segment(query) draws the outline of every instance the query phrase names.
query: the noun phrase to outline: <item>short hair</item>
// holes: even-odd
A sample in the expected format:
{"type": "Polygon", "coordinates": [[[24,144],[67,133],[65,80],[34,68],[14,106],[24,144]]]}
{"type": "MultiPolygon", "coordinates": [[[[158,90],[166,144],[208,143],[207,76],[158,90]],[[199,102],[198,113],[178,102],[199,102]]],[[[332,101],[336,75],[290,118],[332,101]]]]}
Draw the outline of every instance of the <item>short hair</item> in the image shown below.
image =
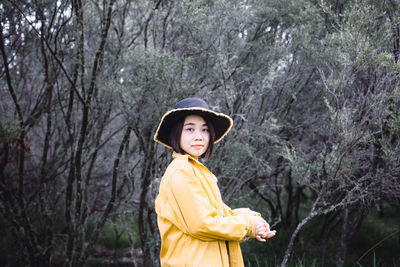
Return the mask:
{"type": "MultiPolygon", "coordinates": [[[[175,123],[171,128],[171,130],[169,136],[169,142],[171,146],[174,151],[181,154],[185,154],[186,152],[181,148],[180,144],[181,134],[183,129],[184,119],[189,115],[186,115],[175,122],[175,123]]],[[[206,117],[200,115],[205,121],[208,128],[209,133],[209,143],[207,149],[200,157],[203,158],[207,157],[207,160],[210,160],[214,150],[215,132],[215,130],[211,120],[206,117]]]]}

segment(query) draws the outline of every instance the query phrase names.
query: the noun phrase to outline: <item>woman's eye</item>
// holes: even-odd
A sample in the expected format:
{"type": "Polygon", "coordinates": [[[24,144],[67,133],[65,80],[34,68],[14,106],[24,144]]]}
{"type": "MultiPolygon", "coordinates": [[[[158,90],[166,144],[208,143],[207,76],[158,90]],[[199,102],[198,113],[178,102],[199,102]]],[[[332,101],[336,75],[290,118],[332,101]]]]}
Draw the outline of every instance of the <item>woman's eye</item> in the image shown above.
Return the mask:
{"type": "Polygon", "coordinates": [[[205,132],[207,132],[210,131],[206,128],[202,130],[205,132]]]}

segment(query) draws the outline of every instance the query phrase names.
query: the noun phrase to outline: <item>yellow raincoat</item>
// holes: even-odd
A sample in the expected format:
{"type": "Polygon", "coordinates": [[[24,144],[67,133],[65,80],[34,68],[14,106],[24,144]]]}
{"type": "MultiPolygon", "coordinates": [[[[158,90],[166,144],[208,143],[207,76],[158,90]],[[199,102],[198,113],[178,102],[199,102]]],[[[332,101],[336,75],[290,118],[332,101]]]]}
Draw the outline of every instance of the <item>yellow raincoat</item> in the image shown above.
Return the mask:
{"type": "Polygon", "coordinates": [[[168,167],[161,181],[158,195],[155,202],[155,206],[158,217],[158,225],[161,237],[161,247],[160,258],[162,267],[183,266],[217,267],[222,266],[244,266],[239,242],[245,240],[246,236],[251,237],[255,236],[256,217],[261,215],[248,209],[238,209],[232,210],[223,203],[217,183],[216,177],[202,164],[190,156],[173,152],[174,159],[168,167]]]}

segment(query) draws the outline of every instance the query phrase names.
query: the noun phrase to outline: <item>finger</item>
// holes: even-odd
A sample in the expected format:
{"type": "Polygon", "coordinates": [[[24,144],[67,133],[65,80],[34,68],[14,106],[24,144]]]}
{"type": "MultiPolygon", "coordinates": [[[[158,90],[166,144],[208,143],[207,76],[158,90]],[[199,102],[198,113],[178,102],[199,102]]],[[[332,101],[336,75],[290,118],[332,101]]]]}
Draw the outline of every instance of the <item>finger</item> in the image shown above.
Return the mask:
{"type": "Polygon", "coordinates": [[[270,238],[271,238],[275,236],[275,234],[271,233],[269,233],[265,238],[269,239],[270,238]]]}
{"type": "Polygon", "coordinates": [[[267,231],[264,231],[260,236],[263,238],[267,237],[268,233],[267,231]]]}
{"type": "Polygon", "coordinates": [[[263,232],[263,235],[262,235],[264,238],[268,236],[270,232],[271,231],[267,231],[263,232]]]}
{"type": "Polygon", "coordinates": [[[274,236],[275,236],[276,232],[277,231],[269,231],[267,232],[263,232],[260,236],[263,238],[270,238],[274,236]]]}
{"type": "Polygon", "coordinates": [[[271,238],[275,236],[276,235],[276,231],[274,230],[269,232],[268,232],[266,236],[266,238],[271,238]]]}
{"type": "Polygon", "coordinates": [[[263,231],[264,232],[260,232],[256,233],[256,235],[262,238],[265,238],[267,236],[267,232],[263,231]]]}
{"type": "Polygon", "coordinates": [[[261,236],[256,236],[256,239],[261,242],[266,242],[266,239],[259,237],[261,236]]]}

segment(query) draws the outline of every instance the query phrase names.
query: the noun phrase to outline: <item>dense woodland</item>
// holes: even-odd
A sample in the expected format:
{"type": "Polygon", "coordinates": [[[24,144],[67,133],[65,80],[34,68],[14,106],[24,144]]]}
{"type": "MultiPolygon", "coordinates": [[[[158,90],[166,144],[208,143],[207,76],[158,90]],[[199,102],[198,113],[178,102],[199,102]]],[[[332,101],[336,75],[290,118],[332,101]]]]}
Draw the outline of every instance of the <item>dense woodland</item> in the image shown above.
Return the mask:
{"type": "Polygon", "coordinates": [[[5,0],[0,3],[0,203],[0,265],[8,266],[159,266],[158,256],[160,244],[154,205],[160,179],[171,158],[171,152],[152,140],[162,114],[184,97],[196,96],[204,98],[212,108],[230,115],[234,121],[234,128],[218,146],[212,160],[204,163],[218,178],[224,201],[233,208],[249,207],[260,212],[279,233],[265,244],[250,240],[241,244],[247,266],[400,266],[400,232],[400,0],[147,0],[56,0],[5,0]]]}

